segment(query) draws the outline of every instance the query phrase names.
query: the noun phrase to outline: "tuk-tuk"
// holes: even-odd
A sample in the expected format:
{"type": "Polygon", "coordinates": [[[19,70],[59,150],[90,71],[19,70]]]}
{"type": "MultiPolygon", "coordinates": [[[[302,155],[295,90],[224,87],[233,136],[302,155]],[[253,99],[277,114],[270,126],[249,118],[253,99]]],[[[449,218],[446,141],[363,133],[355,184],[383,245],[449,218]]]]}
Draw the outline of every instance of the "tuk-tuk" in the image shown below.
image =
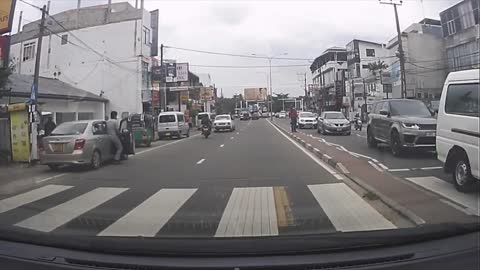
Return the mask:
{"type": "Polygon", "coordinates": [[[154,139],[155,135],[155,129],[156,131],[155,125],[156,121],[154,121],[154,116],[147,114],[132,114],[129,118],[131,122],[132,126],[133,136],[134,134],[135,143],[138,145],[143,144],[150,148],[151,143],[154,139]]]}

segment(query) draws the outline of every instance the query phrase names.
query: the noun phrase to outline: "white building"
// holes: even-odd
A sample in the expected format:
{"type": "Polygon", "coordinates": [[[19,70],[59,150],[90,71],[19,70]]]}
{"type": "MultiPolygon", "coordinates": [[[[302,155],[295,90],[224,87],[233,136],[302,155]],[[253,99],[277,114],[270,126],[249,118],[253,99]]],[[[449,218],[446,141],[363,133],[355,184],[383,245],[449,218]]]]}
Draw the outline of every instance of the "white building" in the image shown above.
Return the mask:
{"type": "MultiPolygon", "coordinates": [[[[42,44],[41,53],[40,76],[47,78],[54,78],[109,100],[106,111],[116,110],[122,115],[142,112],[142,90],[149,89],[149,67],[151,63],[151,56],[152,36],[156,36],[152,29],[150,12],[140,8],[135,8],[126,2],[112,4],[87,7],[62,12],[46,18],[46,29],[42,44]]],[[[22,31],[12,36],[10,52],[10,59],[15,65],[15,73],[30,75],[34,73],[39,20],[23,26],[22,31]]],[[[42,93],[41,86],[38,93],[42,93]]]]}
{"type": "Polygon", "coordinates": [[[374,73],[369,68],[369,64],[378,63],[378,61],[385,61],[385,58],[389,56],[389,52],[384,44],[368,41],[355,39],[346,44],[347,56],[348,79],[345,86],[353,101],[352,112],[364,112],[366,103],[368,112],[368,105],[371,105],[376,99],[381,99],[386,95],[384,95],[380,79],[380,71],[374,73]],[[365,104],[364,94],[366,94],[367,101],[365,104]]]}

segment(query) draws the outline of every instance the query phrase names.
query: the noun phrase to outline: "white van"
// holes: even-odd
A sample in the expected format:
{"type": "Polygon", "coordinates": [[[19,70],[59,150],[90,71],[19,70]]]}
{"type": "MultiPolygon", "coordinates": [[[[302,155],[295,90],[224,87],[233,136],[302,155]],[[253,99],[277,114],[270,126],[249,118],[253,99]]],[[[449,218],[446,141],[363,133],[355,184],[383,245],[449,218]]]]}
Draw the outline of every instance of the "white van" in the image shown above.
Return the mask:
{"type": "Polygon", "coordinates": [[[480,123],[479,112],[480,101],[479,88],[479,69],[454,72],[450,73],[445,82],[441,97],[438,111],[436,145],[437,156],[440,161],[444,163],[445,171],[453,174],[453,179],[455,186],[459,191],[464,192],[469,191],[480,177],[479,168],[479,144],[480,138],[479,127],[480,123]]]}
{"type": "Polygon", "coordinates": [[[167,137],[177,137],[181,138],[184,134],[187,138],[190,134],[190,129],[189,124],[185,121],[185,117],[183,113],[179,112],[163,112],[159,114],[158,121],[158,135],[160,139],[167,137]]]}

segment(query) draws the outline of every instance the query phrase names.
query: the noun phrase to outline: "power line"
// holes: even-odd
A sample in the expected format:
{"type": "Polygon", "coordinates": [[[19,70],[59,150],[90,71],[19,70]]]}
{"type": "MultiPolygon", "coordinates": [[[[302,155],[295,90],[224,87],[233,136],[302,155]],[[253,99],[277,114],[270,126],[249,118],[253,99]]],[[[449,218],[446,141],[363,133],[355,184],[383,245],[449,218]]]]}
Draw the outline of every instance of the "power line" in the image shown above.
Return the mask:
{"type": "MultiPolygon", "coordinates": [[[[240,68],[238,69],[247,68],[269,68],[269,66],[243,66],[227,65],[223,66],[219,65],[201,65],[189,64],[189,66],[193,67],[197,67],[216,68],[240,68]]],[[[302,65],[298,64],[300,65],[280,65],[274,66],[272,65],[271,67],[283,68],[288,67],[307,67],[311,65],[302,65]]]]}
{"type": "Polygon", "coordinates": [[[19,1],[28,5],[41,11],[42,11],[42,8],[38,6],[32,4],[23,0],[19,0],[19,1]]]}
{"type": "Polygon", "coordinates": [[[261,59],[268,59],[289,60],[296,60],[301,61],[299,60],[308,61],[314,60],[310,58],[296,58],[276,57],[272,57],[256,55],[251,55],[237,54],[229,53],[217,52],[201,50],[193,49],[182,48],[173,46],[164,45],[164,48],[168,48],[185,51],[208,54],[225,56],[238,57],[248,58],[261,59]]]}

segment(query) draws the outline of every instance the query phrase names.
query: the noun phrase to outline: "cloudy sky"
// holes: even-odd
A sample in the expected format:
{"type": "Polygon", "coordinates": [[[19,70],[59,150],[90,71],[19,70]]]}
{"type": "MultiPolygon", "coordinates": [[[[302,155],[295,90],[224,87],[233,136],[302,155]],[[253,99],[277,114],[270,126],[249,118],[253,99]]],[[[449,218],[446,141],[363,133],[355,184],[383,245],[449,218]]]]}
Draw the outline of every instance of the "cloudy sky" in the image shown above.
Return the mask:
{"type": "MultiPolygon", "coordinates": [[[[145,8],[149,10],[160,9],[159,42],[168,46],[198,50],[234,54],[275,56],[284,54],[289,58],[313,59],[332,46],[344,46],[354,38],[383,43],[394,37],[396,32],[393,6],[379,4],[379,0],[333,0],[299,1],[230,1],[226,0],[208,1],[185,1],[145,0],[145,8]]],[[[222,89],[225,96],[243,92],[244,87],[266,87],[268,80],[268,60],[214,55],[210,54],[191,52],[168,48],[165,52],[165,59],[175,59],[179,62],[189,62],[194,73],[209,73],[217,87],[222,89]],[[236,68],[224,68],[231,65],[236,68]]],[[[272,64],[272,85],[274,93],[288,93],[292,96],[303,95],[302,74],[307,73],[307,83],[311,82],[309,60],[283,60],[273,59],[272,64]],[[293,67],[274,67],[280,65],[296,65],[293,67]]],[[[403,29],[425,17],[439,19],[439,12],[451,6],[461,0],[404,0],[402,6],[398,8],[401,27],[403,29]]],[[[23,10],[25,19],[31,21],[40,18],[40,12],[18,0],[14,23],[16,29],[19,11],[23,10]]],[[[55,13],[76,7],[78,0],[51,0],[51,13],[55,13]]],[[[107,3],[107,0],[81,0],[82,6],[88,6],[107,3]]],[[[47,3],[47,0],[24,0],[39,6],[47,3]]],[[[126,0],[113,0],[113,2],[125,2],[126,0]]],[[[127,2],[135,4],[135,0],[127,2]]]]}

